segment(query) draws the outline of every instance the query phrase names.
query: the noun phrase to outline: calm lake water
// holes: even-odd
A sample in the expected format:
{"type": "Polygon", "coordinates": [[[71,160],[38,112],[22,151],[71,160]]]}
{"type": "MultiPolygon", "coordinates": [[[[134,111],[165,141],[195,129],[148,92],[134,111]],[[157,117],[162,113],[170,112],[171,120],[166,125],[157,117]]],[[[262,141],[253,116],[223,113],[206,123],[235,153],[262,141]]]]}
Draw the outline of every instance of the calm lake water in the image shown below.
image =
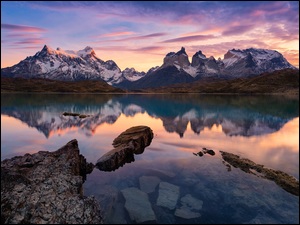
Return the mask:
{"type": "Polygon", "coordinates": [[[80,151],[88,161],[94,163],[104,154],[113,148],[112,142],[120,133],[133,126],[142,125],[149,126],[153,131],[154,137],[151,143],[142,154],[134,156],[135,160],[112,172],[104,172],[95,168],[84,184],[84,195],[93,195],[100,201],[106,223],[147,223],[154,220],[158,223],[195,223],[299,223],[299,197],[284,190],[272,181],[245,172],[232,166],[230,171],[224,163],[220,151],[230,152],[251,160],[266,167],[283,171],[299,179],[299,99],[276,96],[247,96],[180,94],[166,95],[143,95],[41,94],[1,94],[1,160],[26,153],[33,153],[43,150],[54,151],[73,139],[78,139],[80,151]],[[83,119],[75,117],[61,116],[64,111],[92,115],[83,119]],[[214,149],[215,155],[206,154],[201,157],[193,155],[203,148],[214,149]]]}

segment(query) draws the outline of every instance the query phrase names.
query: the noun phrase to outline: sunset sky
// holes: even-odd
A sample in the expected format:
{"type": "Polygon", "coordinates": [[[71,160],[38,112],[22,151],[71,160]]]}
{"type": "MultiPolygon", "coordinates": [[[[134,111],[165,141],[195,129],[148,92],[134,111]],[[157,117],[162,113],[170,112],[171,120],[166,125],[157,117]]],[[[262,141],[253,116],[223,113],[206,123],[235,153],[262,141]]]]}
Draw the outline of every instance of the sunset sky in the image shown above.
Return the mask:
{"type": "Polygon", "coordinates": [[[164,57],[169,51],[178,52],[183,45],[190,59],[195,52],[201,50],[208,57],[212,55],[217,59],[219,56],[222,60],[225,54],[229,49],[265,48],[279,51],[293,65],[299,67],[299,1],[271,1],[266,2],[260,1],[251,2],[233,1],[208,2],[204,1],[192,2],[187,1],[153,2],[107,2],[103,1],[95,2],[78,1],[74,2],[67,1],[51,2],[47,1],[29,2],[15,2],[1,1],[1,68],[11,66],[41,50],[45,44],[55,49],[59,47],[65,50],[81,50],[87,46],[91,46],[95,50],[97,57],[105,61],[110,59],[115,61],[122,71],[127,67],[133,67],[139,71],[147,71],[152,67],[161,65],[164,57]]]}

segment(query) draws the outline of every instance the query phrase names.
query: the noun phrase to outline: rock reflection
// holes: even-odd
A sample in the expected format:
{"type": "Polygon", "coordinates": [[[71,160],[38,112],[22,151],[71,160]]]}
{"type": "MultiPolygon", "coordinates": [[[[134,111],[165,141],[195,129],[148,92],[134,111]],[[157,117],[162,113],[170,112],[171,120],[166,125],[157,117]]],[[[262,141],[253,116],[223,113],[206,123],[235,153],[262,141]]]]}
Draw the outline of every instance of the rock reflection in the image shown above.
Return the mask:
{"type": "Polygon", "coordinates": [[[149,127],[145,126],[136,126],[128,129],[122,133],[116,138],[114,139],[113,143],[114,149],[106,153],[100,158],[97,161],[96,166],[99,170],[106,171],[113,171],[117,169],[127,163],[130,163],[134,161],[134,154],[143,154],[145,147],[149,146],[153,138],[153,131],[149,127]]]}

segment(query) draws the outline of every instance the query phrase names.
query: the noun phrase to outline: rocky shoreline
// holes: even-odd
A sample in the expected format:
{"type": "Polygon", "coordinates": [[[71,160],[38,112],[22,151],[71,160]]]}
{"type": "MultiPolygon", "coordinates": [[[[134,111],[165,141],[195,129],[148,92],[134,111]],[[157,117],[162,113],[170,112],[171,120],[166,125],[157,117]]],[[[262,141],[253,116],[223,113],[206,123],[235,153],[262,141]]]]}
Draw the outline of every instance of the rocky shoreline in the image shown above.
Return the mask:
{"type": "Polygon", "coordinates": [[[85,158],[79,153],[78,142],[74,139],[69,142],[64,146],[53,152],[43,151],[33,154],[26,154],[23,156],[17,156],[10,159],[3,160],[1,163],[1,224],[21,223],[26,224],[53,224],[57,223],[86,224],[88,223],[95,224],[103,223],[99,204],[94,197],[88,197],[84,196],[82,187],[86,174],[91,172],[94,167],[92,163],[87,163],[85,158]]]}

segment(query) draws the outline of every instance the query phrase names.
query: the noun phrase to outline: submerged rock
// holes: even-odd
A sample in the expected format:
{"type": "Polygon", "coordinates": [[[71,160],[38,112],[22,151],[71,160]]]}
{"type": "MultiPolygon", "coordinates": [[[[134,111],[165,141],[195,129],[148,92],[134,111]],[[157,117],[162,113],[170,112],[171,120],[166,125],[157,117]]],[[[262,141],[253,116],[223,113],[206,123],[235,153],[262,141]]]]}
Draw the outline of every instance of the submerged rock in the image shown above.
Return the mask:
{"type": "Polygon", "coordinates": [[[157,205],[165,207],[171,209],[169,210],[173,210],[176,207],[179,196],[179,192],[180,188],[178,186],[165,182],[160,182],[159,189],[159,195],[157,199],[157,205]]]}
{"type": "Polygon", "coordinates": [[[152,208],[147,194],[134,187],[130,187],[132,188],[126,188],[121,191],[126,201],[125,203],[125,207],[128,212],[131,219],[137,223],[149,222],[153,221],[152,222],[156,221],[156,217],[152,208]]]}
{"type": "Polygon", "coordinates": [[[146,193],[151,193],[155,191],[156,186],[160,183],[160,179],[158,177],[154,176],[141,176],[139,179],[140,189],[146,193]]]}
{"type": "Polygon", "coordinates": [[[79,224],[94,223],[92,224],[102,223],[102,218],[100,214],[100,207],[98,202],[92,197],[87,197],[83,196],[82,186],[86,174],[92,171],[93,165],[87,163],[85,158],[79,154],[78,142],[74,139],[56,151],[53,152],[43,151],[33,154],[26,154],[23,156],[17,156],[10,159],[3,160],[1,163],[1,223],[8,223],[38,224],[43,223],[51,224],[58,223],[68,223],[79,224]]]}
{"type": "Polygon", "coordinates": [[[180,217],[186,219],[192,219],[200,217],[202,215],[198,212],[202,209],[203,201],[200,200],[191,196],[192,195],[188,194],[183,197],[182,197],[180,201],[182,206],[179,208],[177,208],[175,212],[175,216],[180,217]]]}
{"type": "Polygon", "coordinates": [[[101,157],[97,161],[96,166],[99,170],[106,171],[113,171],[124,165],[125,163],[129,163],[134,161],[134,154],[143,154],[145,147],[149,146],[153,138],[153,131],[149,127],[145,126],[136,126],[130,128],[123,132],[116,138],[114,139],[113,143],[114,149],[108,152],[101,157]]]}

